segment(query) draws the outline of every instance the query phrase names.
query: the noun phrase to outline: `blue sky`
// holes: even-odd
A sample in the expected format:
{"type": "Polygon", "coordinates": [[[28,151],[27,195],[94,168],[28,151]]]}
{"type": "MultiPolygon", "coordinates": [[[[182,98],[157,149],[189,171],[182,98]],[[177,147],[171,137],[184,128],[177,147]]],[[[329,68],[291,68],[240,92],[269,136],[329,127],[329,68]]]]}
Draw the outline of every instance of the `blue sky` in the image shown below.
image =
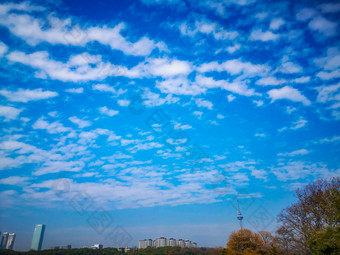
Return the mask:
{"type": "Polygon", "coordinates": [[[18,250],[29,249],[35,223],[46,223],[46,233],[43,248],[65,244],[81,247],[101,243],[105,246],[136,245],[140,239],[161,237],[189,239],[201,246],[224,246],[228,235],[238,228],[235,196],[238,192],[245,227],[257,231],[261,230],[274,231],[276,227],[276,215],[294,200],[293,190],[320,178],[328,178],[339,175],[340,67],[339,24],[340,4],[335,2],[301,1],[283,1],[271,2],[251,0],[230,1],[196,0],[127,1],[48,1],[2,2],[0,6],[0,82],[0,117],[1,123],[0,156],[0,232],[15,232],[17,236],[14,248],[18,250]]]}

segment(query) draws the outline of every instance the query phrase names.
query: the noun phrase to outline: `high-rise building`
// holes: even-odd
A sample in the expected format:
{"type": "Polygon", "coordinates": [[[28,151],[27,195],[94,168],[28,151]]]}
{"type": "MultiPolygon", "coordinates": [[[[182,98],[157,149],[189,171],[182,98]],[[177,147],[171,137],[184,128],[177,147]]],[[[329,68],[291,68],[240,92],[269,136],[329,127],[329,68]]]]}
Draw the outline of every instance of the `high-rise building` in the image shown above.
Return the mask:
{"type": "Polygon", "coordinates": [[[153,242],[152,239],[143,239],[145,240],[140,240],[139,243],[139,248],[142,249],[149,247],[152,247],[153,246],[153,242]]]}
{"type": "Polygon", "coordinates": [[[14,233],[11,234],[10,235],[9,233],[7,242],[6,247],[6,249],[8,249],[12,250],[14,245],[16,234],[14,233]]]}
{"type": "Polygon", "coordinates": [[[1,246],[0,248],[2,249],[6,249],[7,242],[8,240],[9,234],[8,232],[4,232],[1,238],[1,246]]]}
{"type": "Polygon", "coordinates": [[[41,250],[41,248],[43,241],[44,236],[45,226],[44,224],[36,224],[34,230],[32,242],[31,249],[34,250],[41,250]]]}
{"type": "Polygon", "coordinates": [[[177,242],[177,246],[184,247],[185,246],[184,241],[183,239],[178,239],[177,242]]]}
{"type": "Polygon", "coordinates": [[[62,244],[61,249],[71,249],[72,247],[73,246],[69,244],[67,245],[63,245],[62,244]]]}
{"type": "Polygon", "coordinates": [[[192,245],[192,247],[197,247],[197,243],[195,242],[193,242],[192,245]]]}
{"type": "Polygon", "coordinates": [[[163,237],[159,238],[158,237],[155,241],[155,245],[154,245],[156,248],[161,247],[165,247],[167,244],[167,239],[163,237]]]}
{"type": "Polygon", "coordinates": [[[176,239],[172,238],[170,238],[169,240],[168,238],[167,245],[168,246],[176,246],[176,239]]]}
{"type": "Polygon", "coordinates": [[[145,239],[144,242],[145,248],[152,247],[153,243],[152,239],[145,239]]]}
{"type": "Polygon", "coordinates": [[[185,247],[191,247],[191,241],[189,240],[187,240],[183,243],[185,243],[185,247]]]}

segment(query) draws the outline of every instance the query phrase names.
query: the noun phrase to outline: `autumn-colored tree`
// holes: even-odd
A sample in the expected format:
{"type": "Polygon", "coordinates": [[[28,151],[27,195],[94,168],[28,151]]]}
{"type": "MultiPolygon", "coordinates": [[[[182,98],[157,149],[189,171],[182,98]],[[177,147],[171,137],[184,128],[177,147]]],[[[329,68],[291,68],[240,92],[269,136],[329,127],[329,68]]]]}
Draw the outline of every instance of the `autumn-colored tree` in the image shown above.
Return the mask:
{"type": "Polygon", "coordinates": [[[227,245],[227,249],[224,251],[226,255],[273,255],[280,254],[280,248],[275,237],[270,233],[262,230],[259,234],[255,233],[250,230],[246,229],[241,230],[232,232],[228,239],[227,245]]]}
{"type": "Polygon", "coordinates": [[[308,240],[318,231],[324,230],[328,227],[336,227],[340,222],[340,177],[335,177],[328,181],[323,179],[317,181],[304,187],[305,188],[296,190],[298,201],[291,206],[286,208],[279,214],[278,219],[282,224],[277,233],[281,247],[284,251],[284,254],[291,254],[308,255],[312,253],[308,245],[308,240]]]}
{"type": "Polygon", "coordinates": [[[238,252],[242,253],[247,249],[254,251],[258,250],[261,247],[262,243],[260,236],[250,230],[246,229],[240,229],[242,230],[232,232],[232,233],[229,237],[227,244],[227,248],[234,251],[238,251],[238,252]]]}

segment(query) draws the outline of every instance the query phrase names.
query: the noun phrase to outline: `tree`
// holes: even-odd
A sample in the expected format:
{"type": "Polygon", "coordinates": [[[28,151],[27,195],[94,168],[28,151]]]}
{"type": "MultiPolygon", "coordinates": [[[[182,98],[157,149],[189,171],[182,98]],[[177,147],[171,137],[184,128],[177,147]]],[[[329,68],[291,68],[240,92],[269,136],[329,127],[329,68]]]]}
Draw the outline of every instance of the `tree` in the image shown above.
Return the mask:
{"type": "Polygon", "coordinates": [[[273,255],[280,254],[281,251],[276,238],[271,233],[264,231],[259,232],[259,234],[255,233],[247,229],[243,229],[238,231],[234,232],[229,236],[227,244],[227,249],[222,252],[227,255],[241,255],[239,254],[248,255],[273,255]]]}
{"type": "Polygon", "coordinates": [[[320,255],[324,254],[329,255],[333,255],[340,254],[340,227],[338,226],[334,228],[333,227],[329,227],[325,230],[323,231],[319,231],[315,232],[308,242],[313,255],[320,255]]]}
{"type": "Polygon", "coordinates": [[[296,190],[298,201],[291,206],[286,208],[279,214],[278,219],[282,226],[277,230],[278,239],[285,254],[292,254],[307,255],[312,254],[307,241],[312,237],[315,232],[324,230],[328,227],[336,227],[340,222],[340,177],[335,177],[328,181],[323,179],[317,181],[304,187],[305,188],[296,190]]]}
{"type": "Polygon", "coordinates": [[[256,251],[257,250],[261,247],[262,243],[260,236],[250,230],[246,229],[240,229],[242,230],[232,232],[232,233],[229,237],[227,244],[227,248],[233,251],[236,251],[242,253],[247,249],[252,251],[256,251]]]}

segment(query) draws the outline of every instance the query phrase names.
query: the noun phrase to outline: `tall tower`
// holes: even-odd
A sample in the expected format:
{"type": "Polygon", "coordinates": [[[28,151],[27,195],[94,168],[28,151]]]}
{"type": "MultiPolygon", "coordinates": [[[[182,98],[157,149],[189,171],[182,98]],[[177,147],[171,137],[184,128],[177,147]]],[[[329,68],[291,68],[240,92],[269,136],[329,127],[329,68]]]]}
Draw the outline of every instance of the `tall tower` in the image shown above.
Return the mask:
{"type": "Polygon", "coordinates": [[[6,249],[8,249],[12,250],[14,245],[16,234],[14,233],[10,234],[9,233],[8,240],[6,245],[6,249]]]}
{"type": "Polygon", "coordinates": [[[240,228],[243,229],[243,227],[242,223],[243,217],[240,210],[238,198],[238,194],[237,192],[236,196],[238,208],[238,214],[237,219],[239,220],[240,228]]]}
{"type": "Polygon", "coordinates": [[[6,249],[7,242],[8,240],[9,234],[8,232],[4,232],[1,238],[1,245],[0,249],[6,249]]]}
{"type": "Polygon", "coordinates": [[[33,235],[32,243],[31,248],[33,250],[41,250],[41,248],[43,240],[45,228],[45,225],[43,224],[36,224],[35,227],[33,235]]]}

